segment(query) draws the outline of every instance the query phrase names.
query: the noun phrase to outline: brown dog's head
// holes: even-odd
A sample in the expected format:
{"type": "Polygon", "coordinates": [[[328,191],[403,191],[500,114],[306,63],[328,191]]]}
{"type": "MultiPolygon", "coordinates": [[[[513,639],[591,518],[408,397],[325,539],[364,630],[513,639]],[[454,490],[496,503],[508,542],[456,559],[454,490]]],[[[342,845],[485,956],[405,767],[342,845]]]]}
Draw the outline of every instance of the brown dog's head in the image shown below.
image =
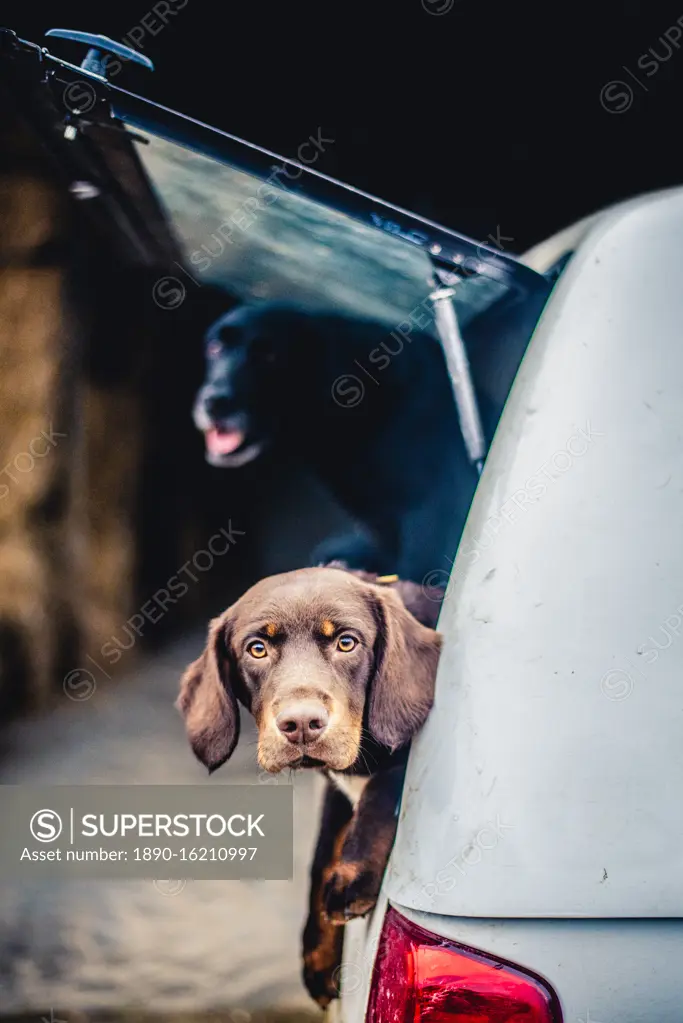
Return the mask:
{"type": "Polygon", "coordinates": [[[185,671],[177,704],[184,717],[194,754],[212,771],[226,761],[236,747],[239,731],[238,700],[251,711],[259,727],[258,760],[263,768],[274,773],[285,768],[323,766],[340,771],[352,766],[359,753],[363,725],[378,742],[392,749],[405,745],[422,725],[431,706],[440,647],[440,635],[420,624],[406,609],[396,593],[335,568],[309,568],[263,579],[211,624],[205,652],[185,671]]]}

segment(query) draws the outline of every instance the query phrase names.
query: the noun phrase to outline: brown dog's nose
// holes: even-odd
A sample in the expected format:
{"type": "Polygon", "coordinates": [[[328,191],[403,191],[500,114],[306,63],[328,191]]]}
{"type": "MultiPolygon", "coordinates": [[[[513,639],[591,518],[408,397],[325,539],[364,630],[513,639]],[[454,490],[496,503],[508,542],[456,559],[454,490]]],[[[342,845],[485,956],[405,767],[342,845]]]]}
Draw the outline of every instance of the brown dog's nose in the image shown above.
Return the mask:
{"type": "Polygon", "coordinates": [[[292,704],[279,713],[276,718],[277,727],[290,742],[297,744],[313,742],[320,737],[326,728],[330,717],[323,705],[315,702],[302,702],[300,703],[292,704]]]}

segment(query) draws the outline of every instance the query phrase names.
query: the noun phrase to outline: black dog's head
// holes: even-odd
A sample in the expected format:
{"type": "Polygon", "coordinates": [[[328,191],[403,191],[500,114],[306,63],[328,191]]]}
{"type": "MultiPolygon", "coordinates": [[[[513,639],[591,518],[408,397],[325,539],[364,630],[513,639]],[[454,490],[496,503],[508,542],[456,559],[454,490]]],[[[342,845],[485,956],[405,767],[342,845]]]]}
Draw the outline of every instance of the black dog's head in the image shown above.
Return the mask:
{"type": "MultiPolygon", "coordinates": [[[[295,356],[297,337],[305,328],[282,310],[240,306],[217,320],[208,330],[205,337],[206,377],[196,399],[193,413],[195,424],[205,435],[207,460],[214,466],[234,468],[254,460],[278,433],[283,390],[286,398],[286,378],[295,356]]],[[[305,323],[305,317],[300,317],[301,324],[305,323]]]]}
{"type": "Polygon", "coordinates": [[[418,622],[406,609],[397,593],[336,568],[302,569],[262,580],[211,624],[206,650],[185,672],[178,701],[195,754],[212,771],[229,757],[237,742],[239,727],[238,701],[251,711],[259,727],[258,758],[263,769],[275,773],[287,768],[325,766],[337,771],[350,768],[359,754],[364,723],[373,739],[393,750],[407,743],[423,723],[432,703],[436,669],[440,651],[440,635],[418,622]]]}

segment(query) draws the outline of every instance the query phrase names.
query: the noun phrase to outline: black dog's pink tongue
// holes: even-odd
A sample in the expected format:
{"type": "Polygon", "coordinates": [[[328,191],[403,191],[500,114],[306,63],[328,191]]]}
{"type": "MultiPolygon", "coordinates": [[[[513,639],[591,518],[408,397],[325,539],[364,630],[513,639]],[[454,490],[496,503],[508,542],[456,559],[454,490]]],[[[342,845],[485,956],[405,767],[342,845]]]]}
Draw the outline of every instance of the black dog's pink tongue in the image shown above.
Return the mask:
{"type": "Polygon", "coordinates": [[[245,437],[243,432],[237,429],[223,429],[211,428],[205,432],[205,440],[207,449],[210,454],[219,455],[224,455],[232,453],[238,449],[244,441],[245,437]]]}

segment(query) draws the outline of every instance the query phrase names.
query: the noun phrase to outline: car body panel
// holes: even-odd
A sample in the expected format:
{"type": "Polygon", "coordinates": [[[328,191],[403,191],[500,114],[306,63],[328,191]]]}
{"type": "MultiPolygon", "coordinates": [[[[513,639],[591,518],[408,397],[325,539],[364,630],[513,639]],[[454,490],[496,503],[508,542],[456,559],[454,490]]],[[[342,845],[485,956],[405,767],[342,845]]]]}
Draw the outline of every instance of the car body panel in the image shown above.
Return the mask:
{"type": "Polygon", "coordinates": [[[683,916],[683,809],[679,796],[683,783],[683,644],[675,641],[683,623],[683,406],[679,381],[683,380],[683,193],[630,205],[603,220],[578,250],[545,309],[508,399],[466,526],[439,625],[445,639],[433,711],[411,754],[396,845],[387,879],[388,897],[406,907],[461,916],[683,916]]]}
{"type": "Polygon", "coordinates": [[[434,709],[411,751],[397,837],[377,909],[369,920],[347,926],[339,1017],[346,1023],[364,1020],[377,943],[387,903],[428,930],[516,963],[546,978],[558,994],[565,1020],[580,1023],[669,1023],[679,1019],[683,998],[683,974],[678,966],[683,948],[683,809],[681,805],[683,710],[683,453],[683,189],[630,201],[595,219],[560,278],[533,335],[505,408],[467,522],[439,623],[444,639],[434,709]]]}

